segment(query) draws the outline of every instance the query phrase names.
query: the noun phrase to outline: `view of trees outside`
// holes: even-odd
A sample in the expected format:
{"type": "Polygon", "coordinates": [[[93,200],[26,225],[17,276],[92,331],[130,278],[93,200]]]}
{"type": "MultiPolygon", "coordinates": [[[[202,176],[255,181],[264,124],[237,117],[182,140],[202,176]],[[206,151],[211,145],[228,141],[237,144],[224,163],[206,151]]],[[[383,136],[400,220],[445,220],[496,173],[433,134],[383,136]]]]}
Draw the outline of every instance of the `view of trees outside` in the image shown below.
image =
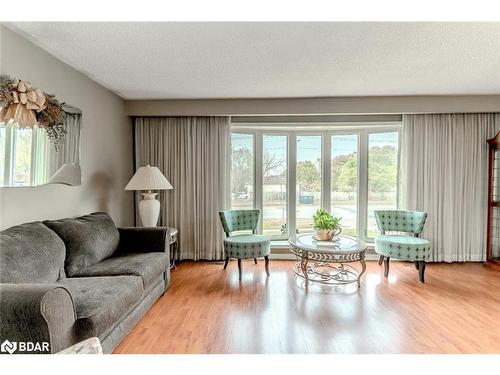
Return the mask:
{"type": "Polygon", "coordinates": [[[373,237],[378,234],[378,230],[374,216],[373,211],[380,209],[397,209],[397,180],[398,172],[397,168],[398,150],[398,132],[388,132],[386,133],[375,133],[369,134],[368,143],[368,210],[367,237],[373,237]]]}
{"type": "Polygon", "coordinates": [[[297,194],[296,209],[296,227],[299,233],[313,232],[313,216],[316,210],[321,207],[321,162],[322,142],[321,135],[299,135],[297,138],[297,164],[296,175],[297,183],[296,190],[297,194]]]}
{"type": "Polygon", "coordinates": [[[285,135],[263,135],[263,234],[274,237],[288,238],[287,221],[287,149],[288,137],[285,135]]]}
{"type": "Polygon", "coordinates": [[[24,186],[30,184],[30,178],[32,139],[32,129],[15,129],[16,133],[15,158],[13,176],[13,182],[14,186],[24,186]]]}
{"type": "Polygon", "coordinates": [[[358,165],[358,134],[350,135],[333,135],[331,139],[331,211],[332,215],[342,218],[341,222],[343,231],[341,233],[356,236],[357,205],[358,165]]]}
{"type": "MultiPolygon", "coordinates": [[[[288,221],[287,204],[287,170],[288,166],[287,155],[287,135],[276,135],[264,134],[262,139],[263,155],[262,165],[263,181],[263,224],[264,234],[277,238],[286,238],[290,235],[287,226],[288,221]]],[[[373,213],[375,209],[392,209],[397,207],[397,170],[398,132],[368,134],[368,210],[367,237],[373,237],[378,232],[373,213]]],[[[342,217],[343,233],[349,235],[356,235],[358,174],[358,134],[348,134],[346,135],[332,135],[331,143],[331,211],[334,216],[342,217]]],[[[312,215],[321,205],[321,155],[322,135],[297,135],[297,166],[296,229],[301,233],[311,232],[313,225],[312,215]]],[[[233,209],[250,209],[254,207],[254,135],[233,133],[231,139],[232,143],[231,200],[233,209]]]]}

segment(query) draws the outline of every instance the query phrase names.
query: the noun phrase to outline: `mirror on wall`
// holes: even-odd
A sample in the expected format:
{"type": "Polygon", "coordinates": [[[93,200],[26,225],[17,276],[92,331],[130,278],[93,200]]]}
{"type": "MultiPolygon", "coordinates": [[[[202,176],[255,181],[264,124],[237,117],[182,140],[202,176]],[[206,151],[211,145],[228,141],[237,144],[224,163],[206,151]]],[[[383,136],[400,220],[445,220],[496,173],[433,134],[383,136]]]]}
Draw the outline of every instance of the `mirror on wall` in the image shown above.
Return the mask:
{"type": "Polygon", "coordinates": [[[73,107],[65,106],[64,109],[67,114],[64,121],[64,130],[55,137],[54,134],[50,134],[51,129],[44,128],[37,125],[28,128],[19,126],[19,124],[11,122],[0,122],[0,187],[13,187],[36,186],[52,183],[58,183],[70,185],[81,185],[80,157],[81,111],[73,107]]]}

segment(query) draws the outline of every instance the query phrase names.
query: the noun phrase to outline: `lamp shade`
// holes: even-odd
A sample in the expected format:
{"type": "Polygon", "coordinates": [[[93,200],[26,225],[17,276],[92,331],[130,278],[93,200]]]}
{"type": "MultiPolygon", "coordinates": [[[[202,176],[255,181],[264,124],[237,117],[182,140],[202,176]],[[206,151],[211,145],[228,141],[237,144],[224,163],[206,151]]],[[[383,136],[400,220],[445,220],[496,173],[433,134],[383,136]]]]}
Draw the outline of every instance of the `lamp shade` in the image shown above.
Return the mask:
{"type": "Polygon", "coordinates": [[[173,189],[172,185],[169,182],[157,167],[152,167],[148,165],[145,167],[140,167],[126,186],[124,190],[158,190],[173,189]]]}

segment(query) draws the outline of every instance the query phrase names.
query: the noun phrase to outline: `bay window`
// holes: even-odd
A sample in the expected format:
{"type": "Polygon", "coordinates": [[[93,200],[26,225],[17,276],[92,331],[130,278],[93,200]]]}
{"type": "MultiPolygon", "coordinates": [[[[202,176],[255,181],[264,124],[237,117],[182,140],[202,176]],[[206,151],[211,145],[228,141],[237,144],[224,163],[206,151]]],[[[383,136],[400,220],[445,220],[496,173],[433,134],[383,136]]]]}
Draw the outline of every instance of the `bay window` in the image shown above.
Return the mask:
{"type": "Polygon", "coordinates": [[[238,124],[232,127],[231,140],[231,209],[246,209],[257,208],[261,210],[258,232],[269,236],[274,240],[283,240],[313,231],[312,217],[316,210],[322,208],[342,219],[343,234],[355,236],[370,241],[376,233],[376,225],[373,214],[375,209],[396,209],[398,204],[399,126],[378,126],[371,123],[365,127],[345,128],[326,126],[313,130],[296,126],[281,128],[238,124]]]}

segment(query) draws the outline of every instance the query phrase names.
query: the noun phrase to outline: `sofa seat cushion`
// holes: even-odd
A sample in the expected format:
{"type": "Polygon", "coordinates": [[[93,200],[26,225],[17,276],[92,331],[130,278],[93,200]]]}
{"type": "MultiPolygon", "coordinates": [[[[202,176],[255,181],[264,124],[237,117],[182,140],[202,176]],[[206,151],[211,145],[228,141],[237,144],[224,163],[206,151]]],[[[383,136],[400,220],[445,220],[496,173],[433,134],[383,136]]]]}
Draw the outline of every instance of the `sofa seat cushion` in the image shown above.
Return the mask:
{"type": "Polygon", "coordinates": [[[67,276],[71,277],[78,272],[111,256],[117,249],[119,242],[119,233],[113,221],[109,215],[101,212],[83,216],[78,218],[71,218],[56,220],[44,221],[44,224],[54,231],[63,240],[66,247],[66,257],[65,268],[67,276]]]}
{"type": "Polygon", "coordinates": [[[77,318],[76,327],[79,342],[80,341],[87,338],[96,336],[102,340],[120,321],[136,303],[138,303],[142,297],[143,291],[141,278],[137,276],[115,276],[111,277],[95,277],[69,278],[58,282],[68,289],[74,301],[77,318]]]}
{"type": "Polygon", "coordinates": [[[263,257],[270,254],[270,238],[266,236],[253,234],[241,234],[239,235],[235,235],[228,237],[224,240],[224,244],[225,256],[231,258],[245,259],[263,257]]]}
{"type": "Polygon", "coordinates": [[[404,260],[417,261],[425,261],[429,259],[430,255],[430,242],[424,239],[412,236],[402,235],[380,235],[375,238],[375,251],[379,254],[385,256],[404,260]]]}
{"type": "Polygon", "coordinates": [[[76,274],[76,276],[106,276],[131,275],[140,276],[142,280],[144,290],[148,290],[156,284],[158,279],[162,277],[164,272],[169,268],[169,256],[165,253],[154,252],[152,253],[136,253],[115,257],[109,258],[94,265],[76,274]]]}

